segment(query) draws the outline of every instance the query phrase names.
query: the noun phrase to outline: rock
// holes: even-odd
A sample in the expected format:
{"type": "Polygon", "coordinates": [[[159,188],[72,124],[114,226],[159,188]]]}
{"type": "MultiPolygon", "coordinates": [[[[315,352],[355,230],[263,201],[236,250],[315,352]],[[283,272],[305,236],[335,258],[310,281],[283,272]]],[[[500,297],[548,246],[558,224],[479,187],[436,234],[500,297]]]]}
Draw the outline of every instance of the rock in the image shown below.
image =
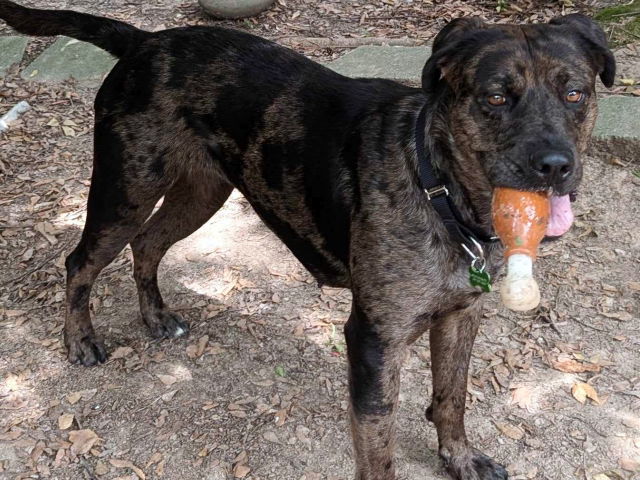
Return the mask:
{"type": "Polygon", "coordinates": [[[361,46],[349,52],[337,60],[327,64],[328,67],[343,75],[353,77],[380,78],[391,79],[417,85],[419,84],[422,70],[431,53],[430,47],[373,46],[361,46]]]}
{"type": "Polygon", "coordinates": [[[0,37],[0,77],[2,77],[11,66],[20,62],[21,60],[28,41],[27,37],[11,36],[6,37],[0,37]]]}
{"type": "Polygon", "coordinates": [[[55,43],[50,46],[24,70],[21,75],[24,80],[44,82],[58,82],[73,78],[84,83],[98,85],[115,64],[117,59],[95,45],[67,37],[60,37],[55,43]]]}
{"type": "Polygon", "coordinates": [[[222,18],[231,18],[229,19],[248,17],[255,15],[269,8],[276,0],[199,0],[200,6],[209,14],[215,17],[222,18]]]}

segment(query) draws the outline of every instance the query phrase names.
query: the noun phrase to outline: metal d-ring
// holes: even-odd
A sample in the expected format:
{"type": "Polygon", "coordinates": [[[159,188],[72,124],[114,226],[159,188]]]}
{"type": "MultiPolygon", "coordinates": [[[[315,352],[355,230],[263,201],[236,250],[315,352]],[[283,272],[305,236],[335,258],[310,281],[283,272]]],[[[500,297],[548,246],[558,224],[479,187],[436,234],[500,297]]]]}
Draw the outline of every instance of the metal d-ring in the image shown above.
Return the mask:
{"type": "Polygon", "coordinates": [[[471,267],[477,269],[478,271],[483,272],[486,266],[486,261],[484,251],[480,243],[474,238],[470,237],[471,242],[477,251],[477,255],[464,243],[461,244],[466,253],[472,258],[471,267]]]}

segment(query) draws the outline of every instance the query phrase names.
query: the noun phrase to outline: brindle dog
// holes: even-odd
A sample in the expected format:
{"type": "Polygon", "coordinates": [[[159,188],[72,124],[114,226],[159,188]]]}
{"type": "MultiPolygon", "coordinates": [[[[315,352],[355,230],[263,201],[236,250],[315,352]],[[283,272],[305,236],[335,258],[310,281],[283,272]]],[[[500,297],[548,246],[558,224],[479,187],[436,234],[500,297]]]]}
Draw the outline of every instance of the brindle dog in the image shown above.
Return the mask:
{"type": "MultiPolygon", "coordinates": [[[[289,50],[243,32],[214,27],[178,28],[152,33],[112,20],[73,12],[27,9],[6,0],[0,0],[0,16],[18,31],[32,35],[67,35],[96,44],[120,58],[100,89],[95,102],[95,152],[86,223],[79,245],[68,257],[65,338],[70,362],[92,365],[105,361],[105,349],[91,326],[88,298],[97,275],[130,242],[142,317],[155,337],[175,337],[189,330],[184,320],[165,306],[157,285],[157,266],[171,245],[195,231],[221,207],[234,187],[240,190],[267,226],[274,231],[321,284],[351,288],[354,307],[345,328],[348,351],[352,430],[359,480],[388,480],[396,478],[393,454],[401,363],[406,347],[429,328],[433,375],[433,398],[426,415],[437,426],[439,452],[453,478],[464,480],[507,479],[505,469],[469,445],[465,431],[464,418],[468,363],[480,320],[481,294],[469,285],[467,256],[447,232],[419,184],[415,137],[417,115],[426,107],[425,147],[436,170],[444,178],[465,222],[489,233],[492,187],[503,186],[565,194],[576,189],[583,173],[579,156],[586,148],[596,115],[595,76],[611,87],[616,67],[602,30],[586,16],[570,15],[537,25],[488,25],[472,17],[451,22],[436,36],[432,56],[424,67],[422,90],[389,81],[345,78],[289,50]],[[155,204],[164,195],[162,207],[149,218],[155,204]]],[[[500,247],[487,246],[491,274],[499,267],[500,247]]]]}

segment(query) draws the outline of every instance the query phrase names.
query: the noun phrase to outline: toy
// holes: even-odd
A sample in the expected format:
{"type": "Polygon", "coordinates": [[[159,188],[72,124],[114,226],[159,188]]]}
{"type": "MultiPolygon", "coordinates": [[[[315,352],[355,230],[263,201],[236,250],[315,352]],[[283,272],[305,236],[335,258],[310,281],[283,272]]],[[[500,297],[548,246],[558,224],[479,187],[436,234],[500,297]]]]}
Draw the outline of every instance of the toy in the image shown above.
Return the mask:
{"type": "Polygon", "coordinates": [[[509,188],[495,188],[492,205],[492,218],[495,231],[505,246],[505,256],[507,260],[507,275],[501,288],[502,301],[507,308],[517,311],[525,311],[537,307],[540,301],[540,294],[538,285],[533,277],[532,266],[536,257],[537,249],[548,227],[551,210],[549,197],[547,192],[531,192],[521,191],[509,188]]]}

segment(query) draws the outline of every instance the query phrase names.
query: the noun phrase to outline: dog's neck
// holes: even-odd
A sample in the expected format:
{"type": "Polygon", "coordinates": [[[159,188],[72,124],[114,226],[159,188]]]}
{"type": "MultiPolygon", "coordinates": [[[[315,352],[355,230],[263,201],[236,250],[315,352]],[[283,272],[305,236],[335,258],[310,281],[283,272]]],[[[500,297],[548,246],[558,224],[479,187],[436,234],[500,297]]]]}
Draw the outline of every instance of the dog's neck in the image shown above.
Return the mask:
{"type": "Polygon", "coordinates": [[[458,149],[447,122],[446,111],[448,107],[446,100],[441,98],[436,100],[428,106],[425,137],[425,150],[436,173],[448,189],[452,198],[459,210],[465,224],[488,234],[492,231],[491,220],[491,200],[492,192],[491,187],[477,159],[473,158],[465,158],[464,154],[458,149]]]}

